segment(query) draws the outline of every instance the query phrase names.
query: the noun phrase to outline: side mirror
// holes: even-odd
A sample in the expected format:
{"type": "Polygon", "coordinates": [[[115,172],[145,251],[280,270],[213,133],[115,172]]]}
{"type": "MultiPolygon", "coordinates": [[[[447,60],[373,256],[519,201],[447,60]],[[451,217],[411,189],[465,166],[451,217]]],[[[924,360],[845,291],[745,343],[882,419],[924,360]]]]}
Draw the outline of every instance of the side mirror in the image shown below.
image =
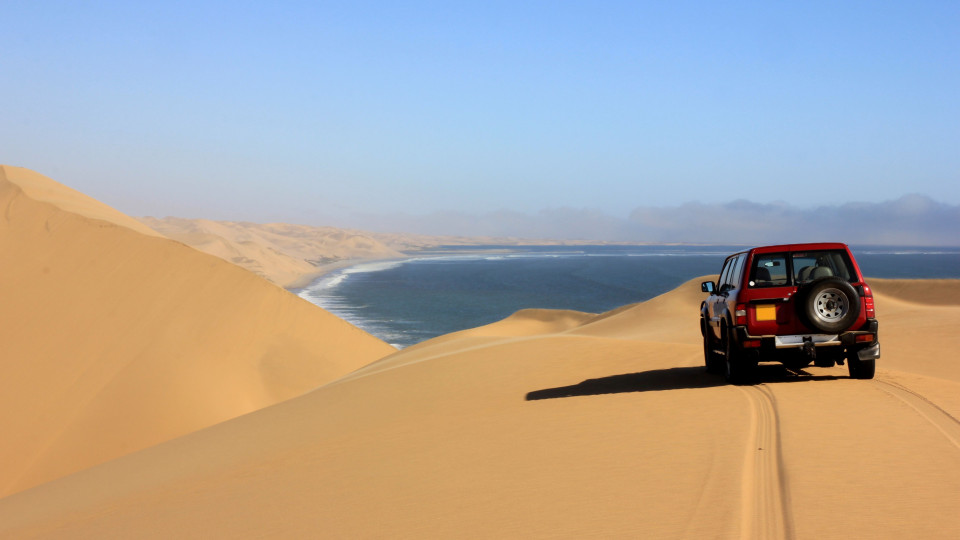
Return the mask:
{"type": "Polygon", "coordinates": [[[715,283],[712,281],[701,282],[701,288],[702,292],[709,293],[714,293],[716,289],[715,283]]]}

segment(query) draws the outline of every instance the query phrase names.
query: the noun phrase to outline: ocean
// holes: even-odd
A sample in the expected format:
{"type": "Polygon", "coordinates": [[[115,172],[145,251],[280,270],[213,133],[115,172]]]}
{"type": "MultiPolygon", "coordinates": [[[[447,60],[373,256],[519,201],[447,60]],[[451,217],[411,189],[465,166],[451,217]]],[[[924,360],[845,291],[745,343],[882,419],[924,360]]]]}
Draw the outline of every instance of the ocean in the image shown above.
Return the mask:
{"type": "MultiPolygon", "coordinates": [[[[491,246],[447,246],[416,253],[409,259],[363,263],[328,274],[297,293],[304,298],[397,347],[405,347],[443,334],[496,322],[523,308],[569,309],[599,314],[623,305],[648,300],[700,275],[718,274],[725,256],[745,248],[732,246],[491,246]]],[[[866,277],[891,278],[960,278],[960,248],[851,247],[866,277]]]]}

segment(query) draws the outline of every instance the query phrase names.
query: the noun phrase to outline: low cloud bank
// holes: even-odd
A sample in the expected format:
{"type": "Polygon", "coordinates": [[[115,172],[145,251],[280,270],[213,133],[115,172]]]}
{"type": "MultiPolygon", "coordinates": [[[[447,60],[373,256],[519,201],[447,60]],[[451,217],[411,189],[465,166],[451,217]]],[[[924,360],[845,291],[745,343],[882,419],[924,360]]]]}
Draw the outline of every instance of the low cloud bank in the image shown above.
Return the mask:
{"type": "Polygon", "coordinates": [[[708,205],[693,203],[671,208],[640,207],[631,212],[629,219],[638,227],[637,231],[652,241],[720,242],[771,243],[834,239],[850,243],[894,245],[960,245],[960,207],[939,203],[923,195],[907,195],[895,200],[878,203],[850,203],[839,205],[826,205],[803,210],[782,203],[762,204],[741,200],[723,204],[708,205]]]}
{"type": "Polygon", "coordinates": [[[398,215],[380,216],[368,215],[356,216],[351,226],[388,232],[400,231],[420,234],[604,241],[715,243],[758,244],[809,241],[842,241],[853,244],[948,246],[960,245],[960,207],[938,202],[926,196],[914,194],[879,203],[851,203],[800,208],[783,203],[756,203],[744,200],[711,204],[694,202],[672,207],[638,207],[625,218],[608,215],[596,210],[567,208],[547,209],[534,214],[506,211],[478,215],[455,212],[442,212],[422,216],[398,215]]]}

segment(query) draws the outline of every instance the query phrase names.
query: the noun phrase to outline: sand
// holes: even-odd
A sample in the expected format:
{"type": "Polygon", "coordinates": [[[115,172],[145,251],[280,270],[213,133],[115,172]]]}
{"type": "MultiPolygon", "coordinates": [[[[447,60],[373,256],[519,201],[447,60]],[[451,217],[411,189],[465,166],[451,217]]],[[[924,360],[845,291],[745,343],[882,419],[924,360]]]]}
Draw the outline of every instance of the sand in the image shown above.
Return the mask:
{"type": "MultiPolygon", "coordinates": [[[[656,299],[598,315],[565,311],[525,310],[494,324],[440,337],[382,357],[305,394],[0,499],[0,537],[87,538],[119,537],[488,538],[960,538],[960,371],[954,358],[960,321],[960,281],[872,281],[876,292],[883,351],[876,380],[849,380],[845,368],[809,368],[799,377],[775,365],[763,365],[756,386],[731,386],[704,371],[698,323],[699,277],[656,299]]],[[[143,381],[139,393],[159,392],[168,400],[167,381],[143,381]]],[[[57,394],[33,387],[25,390],[40,407],[57,394]]],[[[141,256],[168,245],[155,238],[141,256]]],[[[151,411],[137,407],[125,414],[136,418],[151,411]]],[[[145,277],[161,284],[167,271],[145,277]]],[[[143,335],[183,330],[152,328],[143,335]]],[[[211,402],[225,399],[215,391],[211,402]]]]}
{"type": "Polygon", "coordinates": [[[3,258],[0,268],[0,434],[0,495],[10,494],[299,395],[394,351],[392,347],[305,301],[240,268],[160,236],[132,218],[29,170],[5,166],[0,167],[0,252],[3,258]]]}
{"type": "Polygon", "coordinates": [[[703,371],[697,319],[699,278],[659,298],[602,315],[528,309],[498,323],[438,338],[388,356],[305,395],[5,499],[0,501],[0,536],[87,537],[122,536],[153,537],[371,537],[426,538],[474,537],[655,538],[957,538],[960,530],[960,381],[950,365],[952,332],[917,336],[917,330],[960,325],[960,284],[949,281],[937,307],[900,300],[899,281],[876,285],[884,355],[876,381],[849,380],[844,368],[810,368],[799,378],[772,364],[763,368],[758,386],[731,386],[703,371]]]}

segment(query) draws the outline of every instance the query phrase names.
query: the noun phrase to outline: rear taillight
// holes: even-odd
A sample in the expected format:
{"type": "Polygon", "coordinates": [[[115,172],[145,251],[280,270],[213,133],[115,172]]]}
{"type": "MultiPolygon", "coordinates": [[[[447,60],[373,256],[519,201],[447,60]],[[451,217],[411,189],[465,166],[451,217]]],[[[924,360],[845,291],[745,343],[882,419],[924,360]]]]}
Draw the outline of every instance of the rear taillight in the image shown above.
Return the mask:
{"type": "Polygon", "coordinates": [[[872,342],[876,339],[874,334],[860,334],[855,336],[855,341],[859,343],[867,343],[872,342]]]}
{"type": "Polygon", "coordinates": [[[735,309],[735,325],[747,325],[747,315],[746,304],[736,304],[735,309]]]}
{"type": "Polygon", "coordinates": [[[868,285],[864,284],[863,287],[863,299],[867,318],[875,318],[875,308],[874,299],[872,295],[872,291],[868,285]]]}

